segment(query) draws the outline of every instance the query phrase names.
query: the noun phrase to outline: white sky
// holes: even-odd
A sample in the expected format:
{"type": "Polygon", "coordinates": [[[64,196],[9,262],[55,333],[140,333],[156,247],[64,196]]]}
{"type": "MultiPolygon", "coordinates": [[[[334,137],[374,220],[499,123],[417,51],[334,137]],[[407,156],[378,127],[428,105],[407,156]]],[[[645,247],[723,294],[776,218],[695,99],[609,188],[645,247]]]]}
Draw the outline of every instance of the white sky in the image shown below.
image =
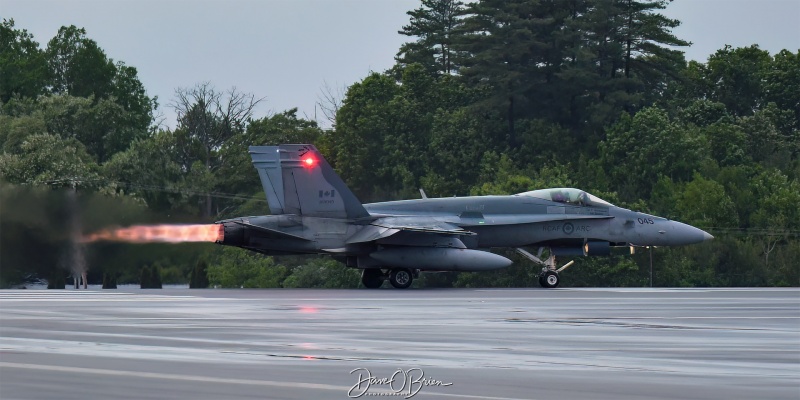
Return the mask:
{"type": "MultiPolygon", "coordinates": [[[[409,20],[405,12],[419,6],[418,0],[227,0],[0,0],[0,18],[14,18],[17,28],[28,29],[43,48],[63,24],[86,28],[88,37],[96,41],[109,57],[135,67],[150,96],[157,95],[168,127],[175,127],[174,114],[168,106],[177,87],[189,87],[208,80],[220,91],[233,87],[266,99],[256,111],[256,118],[298,106],[300,115],[312,119],[325,82],[334,88],[344,87],[362,79],[371,71],[383,71],[392,66],[399,46],[409,38],[396,33],[409,20]]],[[[686,50],[687,58],[702,61],[726,44],[738,47],[756,43],[773,53],[785,48],[797,53],[800,48],[800,0],[676,0],[664,11],[667,16],[681,20],[684,24],[673,32],[694,45],[686,50]]],[[[317,120],[326,125],[322,113],[316,109],[317,120]]]]}

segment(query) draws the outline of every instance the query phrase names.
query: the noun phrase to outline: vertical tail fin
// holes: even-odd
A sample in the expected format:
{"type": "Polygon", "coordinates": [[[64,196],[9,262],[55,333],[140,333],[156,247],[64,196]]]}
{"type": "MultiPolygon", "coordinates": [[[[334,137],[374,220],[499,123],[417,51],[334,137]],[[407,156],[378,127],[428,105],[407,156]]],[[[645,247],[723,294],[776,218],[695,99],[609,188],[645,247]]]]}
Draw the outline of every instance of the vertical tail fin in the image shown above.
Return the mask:
{"type": "Polygon", "coordinates": [[[359,201],[314,146],[304,145],[254,146],[249,148],[253,163],[259,174],[272,214],[295,214],[307,216],[354,219],[370,216],[359,201]]]}
{"type": "Polygon", "coordinates": [[[284,214],[284,196],[283,183],[281,171],[279,150],[278,146],[250,146],[249,151],[254,165],[258,172],[269,206],[271,214],[275,215],[284,214]]]}

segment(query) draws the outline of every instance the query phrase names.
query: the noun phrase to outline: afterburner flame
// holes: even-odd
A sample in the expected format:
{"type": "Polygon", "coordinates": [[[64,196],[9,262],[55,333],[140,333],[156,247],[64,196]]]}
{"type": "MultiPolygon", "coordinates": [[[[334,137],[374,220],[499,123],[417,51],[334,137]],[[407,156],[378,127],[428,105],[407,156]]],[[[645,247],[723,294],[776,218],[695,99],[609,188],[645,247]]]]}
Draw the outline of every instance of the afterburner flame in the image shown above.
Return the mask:
{"type": "Polygon", "coordinates": [[[224,232],[221,224],[199,224],[195,225],[136,225],[125,228],[107,229],[83,237],[82,241],[87,243],[99,241],[109,241],[135,243],[152,243],[156,242],[165,243],[198,242],[211,242],[222,241],[224,232]]]}

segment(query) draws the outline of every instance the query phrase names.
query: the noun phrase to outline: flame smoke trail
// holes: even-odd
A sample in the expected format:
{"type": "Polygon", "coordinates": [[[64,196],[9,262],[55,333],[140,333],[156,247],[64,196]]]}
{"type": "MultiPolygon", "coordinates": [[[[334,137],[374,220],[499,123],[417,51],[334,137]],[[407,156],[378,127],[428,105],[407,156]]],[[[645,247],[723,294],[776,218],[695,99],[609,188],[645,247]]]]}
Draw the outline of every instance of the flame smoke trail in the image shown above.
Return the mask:
{"type": "Polygon", "coordinates": [[[82,242],[87,243],[99,241],[109,241],[135,243],[170,243],[193,242],[211,242],[222,241],[223,237],[223,225],[215,224],[175,225],[164,225],[137,225],[124,228],[106,229],[83,237],[82,242]]]}

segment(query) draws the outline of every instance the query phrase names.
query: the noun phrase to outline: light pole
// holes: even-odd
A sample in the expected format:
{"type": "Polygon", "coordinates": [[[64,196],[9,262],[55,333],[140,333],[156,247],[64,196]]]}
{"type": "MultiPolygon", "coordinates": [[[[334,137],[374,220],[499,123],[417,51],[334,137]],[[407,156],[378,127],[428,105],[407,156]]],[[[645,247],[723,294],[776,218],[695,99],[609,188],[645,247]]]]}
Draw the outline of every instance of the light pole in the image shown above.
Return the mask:
{"type": "Polygon", "coordinates": [[[652,289],[653,285],[653,259],[652,246],[648,246],[649,250],[650,262],[650,286],[652,289]]]}

